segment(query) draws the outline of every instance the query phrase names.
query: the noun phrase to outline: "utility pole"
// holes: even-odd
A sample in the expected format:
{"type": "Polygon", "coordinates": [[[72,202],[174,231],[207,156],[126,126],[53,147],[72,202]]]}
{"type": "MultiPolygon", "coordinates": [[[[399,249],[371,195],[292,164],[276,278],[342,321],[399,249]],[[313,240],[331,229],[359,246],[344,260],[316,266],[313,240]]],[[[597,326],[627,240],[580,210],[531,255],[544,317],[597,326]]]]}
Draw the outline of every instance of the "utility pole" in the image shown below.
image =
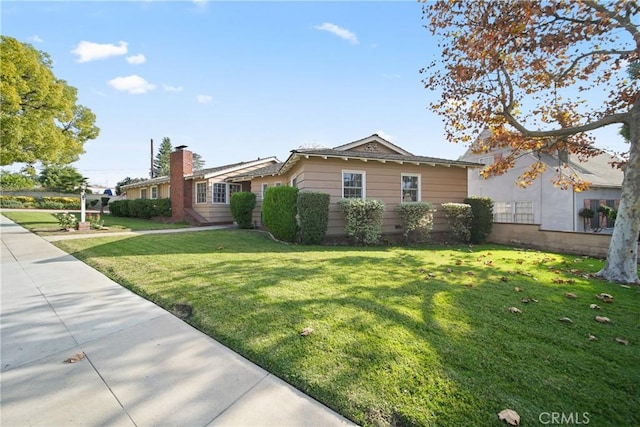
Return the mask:
{"type": "Polygon", "coordinates": [[[153,139],[151,139],[150,142],[150,178],[153,179],[154,177],[154,150],[153,139]]]}

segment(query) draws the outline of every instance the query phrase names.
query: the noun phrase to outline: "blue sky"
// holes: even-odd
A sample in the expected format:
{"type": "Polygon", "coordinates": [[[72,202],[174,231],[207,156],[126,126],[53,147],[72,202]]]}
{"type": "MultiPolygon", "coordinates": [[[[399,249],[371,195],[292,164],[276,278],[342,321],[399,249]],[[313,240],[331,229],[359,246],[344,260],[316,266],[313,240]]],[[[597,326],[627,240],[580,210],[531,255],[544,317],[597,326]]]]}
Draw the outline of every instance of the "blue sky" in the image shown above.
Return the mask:
{"type": "MultiPolygon", "coordinates": [[[[453,159],[463,154],[467,147],[446,142],[441,119],[427,107],[438,95],[424,88],[418,71],[437,54],[436,43],[422,24],[421,4],[412,1],[376,2],[248,2],[159,1],[61,2],[3,1],[2,6],[2,34],[16,38],[52,55],[55,75],[78,89],[79,102],[95,112],[101,136],[85,145],[86,152],[74,166],[95,185],[113,186],[125,177],[149,177],[150,139],[154,139],[156,150],[163,137],[170,137],[173,146],[186,145],[204,158],[207,167],[271,156],[285,160],[292,149],[312,145],[334,147],[377,133],[414,154],[453,159]]],[[[624,148],[615,126],[598,133],[599,146],[616,150],[624,148]]]]}

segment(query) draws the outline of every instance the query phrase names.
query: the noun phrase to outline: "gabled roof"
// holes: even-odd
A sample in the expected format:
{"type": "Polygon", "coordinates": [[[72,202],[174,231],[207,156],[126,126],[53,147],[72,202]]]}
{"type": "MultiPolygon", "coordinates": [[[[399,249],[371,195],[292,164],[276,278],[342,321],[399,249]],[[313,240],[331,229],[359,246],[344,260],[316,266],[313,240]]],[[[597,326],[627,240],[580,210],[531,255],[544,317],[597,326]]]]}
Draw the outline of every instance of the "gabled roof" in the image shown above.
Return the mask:
{"type": "MultiPolygon", "coordinates": [[[[607,153],[603,153],[581,162],[576,162],[569,157],[568,165],[576,174],[581,179],[590,183],[592,187],[620,188],[624,177],[623,171],[617,168],[611,166],[611,163],[621,160],[607,153]]],[[[555,168],[563,165],[563,162],[558,157],[547,154],[540,154],[538,157],[541,161],[551,167],[555,168]]]]}
{"type": "Polygon", "coordinates": [[[284,163],[281,162],[273,164],[260,168],[238,175],[236,175],[228,180],[235,182],[249,180],[256,177],[274,176],[279,175],[280,170],[284,163]]]}
{"type": "Polygon", "coordinates": [[[413,155],[407,151],[385,139],[376,134],[372,134],[372,135],[362,139],[354,141],[353,142],[335,147],[332,149],[343,151],[352,149],[365,144],[374,142],[384,146],[393,151],[399,154],[406,155],[413,155]]]}
{"type": "Polygon", "coordinates": [[[226,175],[238,170],[269,163],[274,164],[279,163],[278,159],[272,156],[272,157],[262,159],[258,158],[258,159],[249,161],[236,163],[202,170],[194,172],[192,175],[185,176],[185,179],[207,179],[222,175],[226,175]]]}
{"type": "Polygon", "coordinates": [[[162,176],[151,179],[148,179],[125,185],[121,186],[121,189],[128,189],[142,187],[147,187],[161,184],[170,182],[170,176],[162,176]]]}
{"type": "Polygon", "coordinates": [[[475,168],[484,166],[478,163],[462,161],[443,159],[431,157],[410,155],[360,151],[347,151],[335,149],[303,149],[299,150],[292,150],[290,156],[284,163],[280,169],[280,173],[284,173],[300,160],[315,157],[324,159],[333,158],[339,158],[345,160],[360,160],[366,162],[370,161],[384,163],[410,164],[436,166],[436,165],[448,167],[454,166],[466,168],[469,167],[475,168]]]}

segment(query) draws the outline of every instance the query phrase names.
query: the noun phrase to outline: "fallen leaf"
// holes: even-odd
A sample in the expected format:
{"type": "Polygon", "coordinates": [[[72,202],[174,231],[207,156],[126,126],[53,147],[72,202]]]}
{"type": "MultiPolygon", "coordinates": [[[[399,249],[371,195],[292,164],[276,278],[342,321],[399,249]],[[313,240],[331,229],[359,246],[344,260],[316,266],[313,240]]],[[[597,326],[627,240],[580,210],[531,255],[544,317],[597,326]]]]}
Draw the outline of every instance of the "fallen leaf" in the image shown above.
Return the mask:
{"type": "Polygon", "coordinates": [[[610,323],[611,321],[608,317],[600,316],[596,316],[595,319],[597,322],[602,323],[610,323]]]}
{"type": "Polygon", "coordinates": [[[455,264],[458,266],[462,265],[462,261],[461,260],[457,260],[455,264]]]}
{"type": "Polygon", "coordinates": [[[589,332],[588,337],[589,341],[596,341],[598,338],[590,333],[589,332]]]}
{"type": "Polygon", "coordinates": [[[605,293],[601,293],[596,295],[596,298],[601,299],[599,300],[609,299],[613,300],[613,296],[609,294],[605,293]]]}
{"type": "Polygon", "coordinates": [[[518,264],[523,264],[524,260],[522,259],[517,259],[516,262],[518,264]]]}
{"type": "Polygon", "coordinates": [[[504,421],[508,424],[514,426],[519,426],[520,424],[520,418],[519,414],[515,411],[510,409],[505,409],[498,413],[498,415],[500,420],[504,421]]]}
{"type": "Polygon", "coordinates": [[[218,246],[217,250],[218,249],[219,250],[223,250],[224,248],[224,246],[218,246]]]}
{"type": "Polygon", "coordinates": [[[418,270],[420,274],[421,273],[425,273],[426,271],[426,270],[422,268],[418,270]]]}
{"type": "Polygon", "coordinates": [[[571,279],[564,279],[556,278],[551,280],[553,281],[551,282],[558,284],[574,284],[575,282],[575,280],[571,279]]]}
{"type": "Polygon", "coordinates": [[[522,297],[521,302],[527,304],[530,302],[530,299],[528,298],[523,298],[522,297]]]}
{"type": "Polygon", "coordinates": [[[436,278],[436,274],[434,273],[428,273],[428,277],[434,278],[435,276],[436,278]]]}
{"type": "Polygon", "coordinates": [[[310,327],[305,327],[301,333],[302,336],[307,336],[313,333],[313,329],[310,327]]]}
{"type": "Polygon", "coordinates": [[[522,292],[523,290],[523,289],[519,287],[515,287],[514,290],[514,291],[518,292],[522,292]]]}
{"type": "Polygon", "coordinates": [[[493,267],[493,261],[489,260],[490,261],[486,261],[485,264],[486,265],[490,267],[493,267]]]}
{"type": "Polygon", "coordinates": [[[473,276],[475,274],[471,271],[467,271],[465,274],[469,276],[473,276]]]}
{"type": "Polygon", "coordinates": [[[75,363],[85,358],[85,354],[83,353],[78,353],[71,357],[71,358],[64,360],[64,363],[68,363],[70,364],[75,363]]]}
{"type": "Polygon", "coordinates": [[[630,289],[632,287],[628,285],[621,285],[619,286],[626,289],[630,289]]]}
{"type": "Polygon", "coordinates": [[[571,299],[576,299],[577,297],[578,296],[573,293],[568,292],[564,294],[565,297],[571,299]]]}
{"type": "Polygon", "coordinates": [[[564,318],[560,318],[559,321],[567,323],[573,323],[573,321],[568,317],[562,317],[564,318]]]}
{"type": "Polygon", "coordinates": [[[450,268],[447,268],[446,271],[447,273],[451,273],[454,271],[450,268]]]}
{"type": "Polygon", "coordinates": [[[596,304],[590,304],[589,308],[590,307],[592,309],[601,309],[599,308],[601,307],[596,304]]]}
{"type": "Polygon", "coordinates": [[[508,308],[508,310],[512,313],[522,313],[522,311],[516,307],[512,307],[514,306],[508,308]]]}
{"type": "Polygon", "coordinates": [[[503,276],[499,278],[501,279],[500,280],[503,282],[508,282],[509,279],[507,277],[503,276]]]}
{"type": "Polygon", "coordinates": [[[616,337],[615,340],[616,342],[621,344],[623,345],[627,345],[629,344],[628,340],[626,340],[620,337],[616,337]]]}

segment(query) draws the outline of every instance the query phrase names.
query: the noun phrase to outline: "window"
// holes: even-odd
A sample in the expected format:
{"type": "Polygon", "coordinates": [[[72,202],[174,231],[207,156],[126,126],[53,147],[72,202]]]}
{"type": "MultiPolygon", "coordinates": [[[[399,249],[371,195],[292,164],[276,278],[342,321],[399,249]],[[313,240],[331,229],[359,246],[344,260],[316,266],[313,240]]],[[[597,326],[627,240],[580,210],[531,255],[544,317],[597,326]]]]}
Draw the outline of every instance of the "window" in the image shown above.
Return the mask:
{"type": "Polygon", "coordinates": [[[511,202],[494,202],[494,221],[499,222],[512,222],[512,206],[511,202]]]}
{"type": "Polygon", "coordinates": [[[365,172],[361,171],[342,171],[343,189],[343,198],[365,198],[365,189],[366,179],[365,172]]]}
{"type": "Polygon", "coordinates": [[[230,183],[229,186],[229,202],[230,200],[232,195],[237,192],[241,192],[242,191],[242,187],[241,184],[234,183],[230,183]]]}
{"type": "Polygon", "coordinates": [[[262,195],[260,196],[264,199],[265,194],[268,187],[268,185],[267,183],[263,183],[262,185],[261,192],[262,195]]]}
{"type": "Polygon", "coordinates": [[[146,199],[147,197],[147,190],[146,188],[142,188],[140,191],[140,198],[142,199],[146,199]]]}
{"type": "Polygon", "coordinates": [[[207,183],[205,182],[200,182],[196,183],[196,204],[199,204],[206,203],[207,189],[207,183]]]}
{"type": "Polygon", "coordinates": [[[213,186],[213,198],[212,196],[213,203],[227,203],[227,197],[226,199],[227,189],[227,184],[225,183],[214,183],[213,186]]]}
{"type": "Polygon", "coordinates": [[[401,174],[401,202],[417,202],[421,200],[420,182],[421,180],[419,175],[401,174]]]}
{"type": "Polygon", "coordinates": [[[530,224],[534,223],[534,201],[508,201],[506,202],[494,202],[494,221],[498,222],[517,223],[526,223],[530,224]]]}
{"type": "Polygon", "coordinates": [[[158,187],[156,186],[152,186],[150,190],[151,190],[151,199],[158,199],[158,187]]]}
{"type": "Polygon", "coordinates": [[[281,182],[275,182],[275,186],[277,187],[281,186],[281,182]]]}
{"type": "Polygon", "coordinates": [[[516,201],[514,207],[515,207],[514,214],[514,223],[534,223],[533,201],[516,201]]]}
{"type": "Polygon", "coordinates": [[[297,178],[299,177],[295,176],[297,177],[293,177],[291,181],[291,186],[293,187],[297,187],[297,178]]]}

